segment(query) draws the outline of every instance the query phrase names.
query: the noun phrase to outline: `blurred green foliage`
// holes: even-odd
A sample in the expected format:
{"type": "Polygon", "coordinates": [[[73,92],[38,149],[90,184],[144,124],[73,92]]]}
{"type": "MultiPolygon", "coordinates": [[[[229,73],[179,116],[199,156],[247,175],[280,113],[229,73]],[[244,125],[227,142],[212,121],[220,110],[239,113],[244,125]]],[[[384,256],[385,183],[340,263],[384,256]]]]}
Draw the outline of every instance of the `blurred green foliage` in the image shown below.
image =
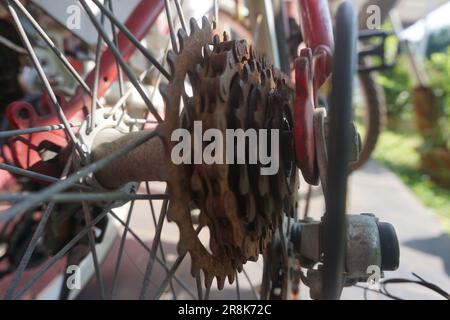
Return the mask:
{"type": "Polygon", "coordinates": [[[384,165],[397,174],[405,184],[409,186],[416,196],[427,206],[433,209],[438,215],[450,235],[450,190],[438,186],[425,174],[420,171],[420,156],[417,150],[423,143],[423,138],[416,133],[410,132],[395,132],[386,130],[382,132],[373,156],[376,160],[384,165]]]}
{"type": "Polygon", "coordinates": [[[404,57],[399,57],[398,61],[395,67],[385,71],[378,76],[378,83],[384,88],[386,100],[386,110],[389,123],[392,123],[398,120],[403,116],[410,115],[412,111],[411,102],[411,91],[412,85],[410,76],[407,69],[407,64],[404,57]]]}
{"type": "Polygon", "coordinates": [[[443,130],[447,131],[447,136],[450,125],[450,45],[444,52],[440,52],[432,53],[429,59],[426,60],[426,68],[428,76],[430,80],[430,85],[434,90],[439,102],[439,108],[441,108],[443,116],[442,119],[443,123],[442,124],[443,130]]]}
{"type": "MultiPolygon", "coordinates": [[[[439,186],[431,180],[428,175],[421,171],[421,151],[427,142],[419,134],[416,128],[414,109],[412,103],[412,94],[415,84],[411,77],[410,65],[405,54],[400,54],[395,67],[380,73],[377,80],[384,89],[386,98],[387,123],[388,127],[382,132],[375,151],[373,157],[396,173],[424,204],[433,209],[442,219],[450,234],[450,190],[439,186]]],[[[441,111],[440,125],[444,138],[449,146],[450,118],[450,47],[447,42],[438,42],[439,37],[448,36],[450,32],[437,34],[432,38],[424,62],[425,71],[431,87],[435,93],[437,101],[436,105],[441,111]]],[[[398,46],[396,39],[388,41],[388,50],[395,50],[398,46]]]]}
{"type": "MultiPolygon", "coordinates": [[[[386,100],[386,109],[388,121],[388,125],[393,124],[402,117],[406,116],[410,117],[412,113],[411,100],[411,96],[412,82],[408,68],[408,64],[405,56],[401,54],[397,57],[395,66],[380,73],[377,80],[382,87],[384,88],[386,100]]],[[[399,43],[397,37],[389,37],[386,41],[386,54],[390,59],[394,59],[399,49],[399,43]]],[[[385,27],[389,29],[391,27],[387,26],[385,27]]]]}
{"type": "MultiPolygon", "coordinates": [[[[396,66],[380,73],[377,80],[384,89],[386,98],[386,109],[388,121],[388,126],[395,129],[398,121],[404,120],[409,121],[413,120],[412,96],[411,95],[414,83],[411,79],[410,65],[406,56],[403,53],[398,56],[396,66]]],[[[438,104],[442,114],[442,127],[448,136],[450,128],[450,46],[443,47],[441,46],[428,46],[427,58],[424,59],[425,71],[430,82],[430,86],[434,90],[438,104]]],[[[392,53],[398,46],[398,41],[394,38],[389,38],[387,42],[387,51],[392,53]]],[[[450,29],[445,32],[436,34],[441,36],[450,33],[450,29]]],[[[432,37],[436,42],[439,37],[435,36],[436,40],[432,37]]]]}

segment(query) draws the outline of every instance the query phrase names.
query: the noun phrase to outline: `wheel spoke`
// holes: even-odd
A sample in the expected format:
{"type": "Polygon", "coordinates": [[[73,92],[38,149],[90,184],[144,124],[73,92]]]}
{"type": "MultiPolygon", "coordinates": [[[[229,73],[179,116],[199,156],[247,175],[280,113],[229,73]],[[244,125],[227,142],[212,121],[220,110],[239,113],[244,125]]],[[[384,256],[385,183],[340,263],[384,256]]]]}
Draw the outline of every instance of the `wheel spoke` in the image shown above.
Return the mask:
{"type": "MultiPolygon", "coordinates": [[[[194,299],[196,298],[195,294],[194,294],[186,283],[175,275],[172,275],[174,280],[194,299]]],[[[143,248],[150,254],[151,250],[145,243],[132,229],[128,228],[128,231],[143,248]]],[[[167,273],[171,270],[169,268],[160,258],[156,257],[156,261],[164,268],[167,273]]],[[[122,226],[126,227],[126,223],[124,222],[111,210],[110,212],[113,217],[120,223],[122,224],[122,226]]]]}
{"type": "Polygon", "coordinates": [[[120,267],[123,253],[127,235],[130,223],[133,210],[135,202],[131,201],[130,207],[128,211],[126,223],[123,231],[119,249],[118,254],[115,265],[113,280],[112,286],[111,297],[112,301],[114,299],[116,287],[117,282],[118,274],[120,267]]]}
{"type": "Polygon", "coordinates": [[[70,63],[65,56],[61,51],[53,42],[43,29],[39,25],[37,22],[22,4],[19,0],[12,0],[15,7],[25,16],[32,26],[44,41],[50,48],[65,67],[74,78],[81,86],[86,92],[90,93],[91,91],[89,87],[86,83],[70,63]]]}
{"type": "Polygon", "coordinates": [[[114,44],[109,38],[105,31],[101,26],[99,22],[96,18],[92,11],[87,4],[85,0],[79,0],[81,4],[90,18],[91,21],[115,57],[116,61],[121,65],[122,69],[125,73],[129,80],[133,85],[136,89],[154,117],[160,122],[163,121],[157,110],[147,96],[138,80],[137,79],[129,65],[126,63],[117,47],[114,44]]]}
{"type": "MultiPolygon", "coordinates": [[[[129,29],[116,18],[113,13],[97,0],[92,0],[100,10],[103,13],[109,18],[112,24],[116,25],[119,30],[127,37],[129,41],[133,43],[136,47],[169,81],[171,77],[167,70],[157,61],[157,59],[150,54],[147,48],[144,47],[141,43],[129,30],[129,29]]],[[[85,0],[80,0],[84,8],[85,6],[85,0]]]]}
{"type": "MultiPolygon", "coordinates": [[[[38,180],[46,182],[55,183],[61,181],[61,179],[31,171],[23,169],[10,165],[4,163],[0,163],[0,170],[4,170],[9,172],[13,174],[24,176],[29,178],[38,180]]],[[[77,187],[85,189],[91,189],[90,187],[76,184],[77,187]]],[[[5,198],[9,197],[3,193],[0,197],[0,198],[4,196],[5,198]]],[[[16,196],[12,196],[12,198],[19,198],[16,196]]]]}
{"type": "Polygon", "coordinates": [[[20,263],[16,270],[13,278],[4,297],[4,300],[11,300],[13,296],[14,292],[17,287],[28,264],[33,252],[37,245],[38,240],[39,240],[48,220],[48,219],[53,211],[55,203],[51,202],[48,206],[43,215],[35,232],[32,239],[29,244],[25,253],[22,258],[20,263]]]}
{"type": "Polygon", "coordinates": [[[201,278],[200,273],[196,276],[196,282],[197,290],[198,300],[203,300],[203,294],[201,278]]]}
{"type": "MultiPolygon", "coordinates": [[[[119,90],[119,93],[121,97],[124,95],[124,78],[122,69],[118,63],[117,66],[119,90]]],[[[111,24],[111,29],[113,37],[113,42],[116,47],[119,47],[118,35],[117,30],[115,25],[111,19],[109,19],[109,20],[111,24]]],[[[113,17],[114,15],[114,10],[113,1],[109,0],[109,10],[111,11],[112,15],[113,17]]],[[[122,109],[125,109],[126,105],[126,100],[125,100],[122,105],[122,109]]]]}
{"type": "Polygon", "coordinates": [[[188,32],[185,18],[183,12],[181,4],[179,0],[174,0],[176,8],[180,22],[182,27],[185,32],[188,32]]]}
{"type": "MultiPolygon", "coordinates": [[[[155,296],[154,295],[154,300],[158,300],[164,292],[170,281],[174,276],[187,254],[187,252],[183,253],[185,254],[179,256],[169,271],[166,278],[164,280],[160,286],[157,290],[155,296]]],[[[198,226],[196,230],[196,234],[198,235],[203,227],[199,226],[198,226]]]]}
{"type": "Polygon", "coordinates": [[[123,119],[124,123],[130,126],[133,125],[138,125],[153,124],[157,124],[157,122],[155,121],[143,119],[138,119],[125,116],[123,119]]]}
{"type": "MultiPolygon", "coordinates": [[[[108,116],[108,117],[116,113],[120,106],[123,106],[128,98],[133,92],[133,88],[129,88],[121,97],[112,108],[108,116]]],[[[158,73],[158,75],[154,87],[153,91],[150,97],[150,101],[154,101],[155,96],[163,75],[162,73],[158,73]]],[[[123,117],[123,121],[127,124],[138,124],[139,121],[145,121],[141,124],[149,123],[149,120],[145,120],[148,118],[148,112],[144,119],[133,119],[134,123],[130,123],[130,118],[127,118],[127,114],[123,117]]],[[[153,65],[139,75],[139,81],[143,81],[146,76],[151,73],[157,68],[153,65]]],[[[166,46],[161,63],[164,68],[166,59],[170,44],[170,40],[166,46]]]]}
{"type": "MultiPolygon", "coordinates": [[[[131,87],[122,95],[121,96],[114,106],[112,107],[110,112],[108,113],[108,117],[109,117],[117,112],[116,111],[122,106],[125,105],[126,101],[133,92],[133,87],[131,87]]],[[[139,76],[139,81],[143,81],[143,80],[147,75],[148,74],[152,72],[155,68],[154,65],[143,72],[139,76]]]]}
{"type": "Polygon", "coordinates": [[[162,205],[154,239],[152,244],[150,257],[149,258],[145,274],[141,291],[139,298],[142,300],[146,298],[147,290],[153,269],[154,263],[156,256],[158,248],[160,244],[161,235],[167,211],[168,201],[169,200],[165,199],[162,205]]]}
{"type": "MultiPolygon", "coordinates": [[[[169,284],[171,280],[174,276],[179,267],[183,261],[186,255],[186,253],[184,253],[184,254],[178,257],[171,268],[167,273],[167,275],[163,282],[157,290],[153,300],[159,300],[161,296],[164,292],[169,284]]],[[[142,298],[145,298],[145,294],[144,297],[142,298]]]]}
{"type": "Polygon", "coordinates": [[[262,23],[263,19],[263,15],[262,14],[258,14],[258,15],[256,18],[256,25],[254,29],[252,37],[253,41],[253,45],[256,46],[259,39],[262,23]]]}
{"type": "Polygon", "coordinates": [[[219,7],[218,0],[214,0],[213,3],[214,16],[214,20],[216,24],[217,26],[219,22],[219,7]]]}
{"type": "Polygon", "coordinates": [[[260,298],[254,285],[245,269],[243,269],[243,273],[247,280],[250,286],[252,292],[255,298],[255,300],[259,300],[260,298]]]}
{"type": "MultiPolygon", "coordinates": [[[[166,200],[168,195],[160,194],[149,195],[143,194],[130,194],[123,192],[105,192],[101,193],[99,192],[97,193],[63,193],[53,194],[45,200],[51,201],[57,203],[78,203],[83,201],[86,202],[94,202],[117,201],[148,200],[166,200]]],[[[0,202],[16,202],[23,201],[32,196],[36,195],[36,193],[19,193],[15,194],[0,194],[0,202]]],[[[63,180],[57,180],[60,181],[65,181],[63,180]]]]}
{"type": "MultiPolygon", "coordinates": [[[[97,254],[96,247],[94,232],[93,227],[87,231],[88,237],[89,245],[92,256],[94,266],[95,270],[96,278],[100,288],[100,292],[102,300],[105,300],[105,292],[104,288],[103,279],[100,268],[97,254]]],[[[88,206],[87,206],[86,202],[82,202],[82,208],[84,215],[85,222],[87,226],[91,225],[91,213],[88,206]]]]}
{"type": "Polygon", "coordinates": [[[11,0],[7,0],[7,6],[10,14],[13,19],[20,37],[30,57],[38,75],[44,86],[47,93],[60,120],[63,124],[65,128],[67,134],[77,150],[80,156],[83,157],[84,153],[81,146],[75,136],[70,126],[54,92],[49,82],[32,46],[16,12],[11,3],[11,0]]]}
{"type": "Polygon", "coordinates": [[[89,165],[81,169],[67,178],[46,188],[39,192],[29,196],[22,202],[6,210],[0,214],[0,222],[9,220],[35,207],[55,194],[71,187],[79,181],[79,180],[84,178],[90,174],[98,171],[117,159],[124,156],[134,149],[158,135],[156,131],[153,131],[146,134],[120,149],[113,152],[104,158],[89,165]]]}
{"type": "MultiPolygon", "coordinates": [[[[100,32],[97,37],[97,42],[95,56],[95,62],[94,79],[92,91],[91,96],[92,94],[92,100],[91,113],[89,118],[88,129],[88,133],[92,132],[95,126],[95,122],[97,106],[98,90],[99,81],[100,73],[100,62],[102,50],[103,41],[100,32]]],[[[102,12],[100,19],[101,26],[104,27],[105,16],[102,12]]],[[[106,0],[109,1],[111,0],[106,0]]]]}
{"type": "Polygon", "coordinates": [[[210,296],[210,288],[206,288],[205,291],[204,300],[209,300],[210,296]]]}
{"type": "MultiPolygon", "coordinates": [[[[46,209],[40,220],[36,229],[32,237],[22,258],[11,282],[5,294],[4,299],[9,300],[11,299],[18,285],[35,249],[40,239],[47,224],[48,219],[53,211],[55,204],[54,202],[51,202],[46,209]]],[[[73,159],[73,153],[66,165],[61,176],[65,177],[69,171],[71,167],[73,159]]]]}
{"type": "MultiPolygon", "coordinates": [[[[270,277],[269,271],[270,267],[270,260],[268,259],[269,253],[268,255],[267,249],[263,256],[264,261],[263,266],[263,271],[261,287],[260,292],[261,293],[260,298],[262,300],[267,300],[268,296],[270,277]]],[[[251,279],[247,276],[248,282],[251,279]]]]}
{"type": "Polygon", "coordinates": [[[236,272],[235,276],[236,280],[235,278],[236,284],[236,292],[237,300],[241,300],[240,286],[239,283],[239,276],[237,272],[236,272]]]}
{"type": "Polygon", "coordinates": [[[24,49],[8,39],[0,35],[0,44],[16,52],[17,53],[25,55],[28,55],[28,52],[24,49]]]}
{"type": "Polygon", "coordinates": [[[87,226],[81,231],[71,240],[56,254],[49,259],[44,265],[41,269],[40,269],[32,276],[29,279],[17,292],[13,297],[13,299],[18,299],[38,280],[71,249],[86,235],[88,231],[101,221],[107,214],[112,208],[108,207],[100,214],[93,220],[91,224],[87,226]]]}
{"type": "MultiPolygon", "coordinates": [[[[149,204],[151,209],[152,216],[155,229],[157,228],[157,224],[156,213],[153,204],[153,200],[149,200],[149,204]]],[[[159,248],[161,253],[161,257],[164,263],[166,263],[165,253],[164,250],[162,242],[160,240],[159,248]]],[[[176,301],[176,293],[171,280],[170,284],[170,288],[173,296],[176,301]]],[[[148,182],[145,183],[146,187],[146,190],[148,195],[152,194],[151,193],[150,189],[149,184],[148,182]]],[[[163,205],[164,207],[164,202],[163,205]]]]}
{"type": "MultiPolygon", "coordinates": [[[[56,125],[43,126],[39,127],[29,128],[15,130],[1,131],[0,134],[0,139],[8,138],[23,135],[31,134],[36,133],[53,131],[65,129],[64,124],[58,124],[56,125]]],[[[69,123],[70,128],[71,127],[78,127],[82,125],[79,123],[69,123]]]]}
{"type": "Polygon", "coordinates": [[[306,196],[305,203],[305,207],[303,217],[303,219],[305,219],[309,217],[309,213],[310,205],[312,194],[312,185],[308,185],[308,190],[306,196]]]}
{"type": "Polygon", "coordinates": [[[174,52],[178,52],[178,48],[175,31],[173,22],[172,13],[169,0],[164,0],[166,16],[169,27],[171,43],[172,43],[172,48],[174,52]]]}

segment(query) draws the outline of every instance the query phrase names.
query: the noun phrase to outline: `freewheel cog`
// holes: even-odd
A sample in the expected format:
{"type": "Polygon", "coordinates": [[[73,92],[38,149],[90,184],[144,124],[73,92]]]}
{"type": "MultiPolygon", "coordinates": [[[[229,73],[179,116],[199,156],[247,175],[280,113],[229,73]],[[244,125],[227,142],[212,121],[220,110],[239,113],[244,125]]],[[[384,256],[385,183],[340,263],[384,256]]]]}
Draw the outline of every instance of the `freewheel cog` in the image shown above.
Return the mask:
{"type": "MultiPolygon", "coordinates": [[[[169,52],[168,56],[171,78],[168,84],[161,85],[160,90],[166,105],[166,120],[163,126],[165,151],[168,162],[167,178],[170,197],[168,219],[177,223],[180,231],[178,250],[180,254],[189,253],[192,261],[191,273],[195,276],[202,270],[205,277],[205,286],[210,287],[215,276],[219,289],[223,288],[226,277],[232,284],[237,270],[241,272],[243,264],[250,260],[256,261],[271,240],[272,235],[282,219],[283,214],[293,215],[296,209],[298,178],[294,163],[293,141],[289,131],[292,127],[294,91],[289,79],[270,65],[263,57],[259,57],[245,41],[231,41],[225,33],[222,39],[216,34],[207,19],[203,17],[201,29],[194,19],[190,20],[191,34],[187,35],[182,29],[178,33],[180,48],[179,53],[169,52]],[[181,128],[188,130],[194,136],[194,121],[201,121],[203,134],[207,129],[218,129],[225,138],[227,129],[257,130],[268,129],[267,141],[271,142],[270,129],[279,129],[279,171],[273,175],[261,175],[261,164],[174,164],[171,160],[171,153],[177,142],[170,140],[174,130],[181,128]],[[209,229],[210,237],[209,248],[205,247],[199,239],[195,224],[197,218],[200,226],[209,229]],[[188,79],[192,88],[192,95],[188,95],[184,87],[188,79]],[[198,217],[193,214],[199,211],[198,217]]],[[[247,155],[258,147],[247,142],[244,147],[247,155]]],[[[226,155],[226,146],[222,145],[216,151],[226,155]]],[[[234,145],[235,156],[242,150],[234,145]]]]}

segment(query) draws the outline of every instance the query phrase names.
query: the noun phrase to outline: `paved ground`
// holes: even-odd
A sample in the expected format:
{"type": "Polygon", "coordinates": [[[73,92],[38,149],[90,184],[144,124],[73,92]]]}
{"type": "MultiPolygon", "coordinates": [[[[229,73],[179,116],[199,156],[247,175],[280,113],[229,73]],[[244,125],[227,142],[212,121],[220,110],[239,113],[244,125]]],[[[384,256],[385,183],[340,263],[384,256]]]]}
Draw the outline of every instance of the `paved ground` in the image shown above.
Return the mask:
{"type": "MultiPolygon", "coordinates": [[[[350,189],[350,212],[354,213],[371,212],[375,214],[382,220],[390,222],[395,226],[401,247],[400,264],[399,270],[385,274],[389,278],[395,277],[412,278],[412,272],[450,292],[450,238],[433,213],[421,203],[403,183],[391,172],[374,162],[370,162],[362,171],[357,173],[351,178],[350,189]]],[[[392,292],[406,299],[433,299],[437,297],[435,294],[413,285],[392,286],[392,292]]],[[[357,299],[361,297],[360,290],[353,288],[345,290],[343,298],[357,299]]],[[[369,295],[372,299],[376,295],[369,295]]]]}
{"type": "MultiPolygon", "coordinates": [[[[371,162],[362,170],[354,174],[350,180],[349,213],[373,212],[383,221],[388,221],[395,226],[401,245],[400,267],[398,271],[387,273],[387,277],[413,278],[410,273],[414,272],[428,281],[436,284],[450,292],[450,239],[435,216],[415,198],[396,176],[375,162],[371,162]]],[[[129,236],[124,254],[118,286],[122,288],[116,292],[116,298],[131,299],[137,298],[147,260],[149,255],[136,240],[129,236]]],[[[140,201],[133,212],[132,226],[144,242],[151,247],[151,241],[154,235],[154,228],[148,204],[140,201]]],[[[405,299],[429,299],[440,298],[435,294],[415,285],[396,285],[391,292],[405,299]]],[[[175,260],[176,244],[178,240],[178,231],[175,225],[167,223],[163,235],[163,244],[169,265],[175,260]]],[[[113,272],[118,243],[109,257],[103,264],[105,284],[108,293],[112,282],[113,272]]],[[[248,263],[245,268],[247,276],[250,278],[257,290],[262,268],[262,259],[255,263],[248,263]]],[[[178,277],[195,292],[195,282],[189,274],[189,259],[182,264],[177,273],[178,277]]],[[[152,297],[165,275],[165,270],[157,264],[147,296],[152,297]]],[[[253,298],[254,294],[247,278],[244,274],[239,274],[239,284],[242,298],[253,298]]],[[[223,292],[211,291],[211,298],[226,299],[233,299],[237,298],[235,285],[227,286],[223,292]]],[[[323,211],[323,203],[320,189],[314,189],[311,211],[320,216],[323,211]]],[[[343,299],[363,299],[363,290],[356,288],[346,288],[343,294],[343,299]]],[[[80,298],[98,298],[98,292],[93,280],[81,294],[80,298]]],[[[179,298],[190,298],[189,294],[174,280],[173,286],[179,298]]],[[[368,299],[384,299],[379,294],[369,293],[368,299]]],[[[301,295],[306,300],[309,296],[304,286],[301,295]]],[[[171,299],[172,295],[170,289],[162,298],[171,299]]]]}

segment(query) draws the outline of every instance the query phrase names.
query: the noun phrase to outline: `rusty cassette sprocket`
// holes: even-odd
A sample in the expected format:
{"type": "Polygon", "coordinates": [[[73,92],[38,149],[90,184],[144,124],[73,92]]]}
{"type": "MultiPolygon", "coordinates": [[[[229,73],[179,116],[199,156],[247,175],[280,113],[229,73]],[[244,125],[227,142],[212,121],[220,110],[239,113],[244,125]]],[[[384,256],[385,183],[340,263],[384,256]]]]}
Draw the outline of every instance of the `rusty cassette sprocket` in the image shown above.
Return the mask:
{"type": "MultiPolygon", "coordinates": [[[[177,222],[180,232],[178,250],[180,254],[189,253],[192,261],[191,273],[195,276],[202,270],[205,277],[205,286],[210,287],[215,276],[219,289],[223,288],[226,277],[232,284],[237,270],[242,270],[242,265],[250,260],[255,261],[267,246],[284,213],[292,215],[295,210],[298,183],[297,172],[294,168],[293,141],[290,135],[294,91],[288,79],[275,69],[263,58],[257,56],[245,41],[231,41],[226,34],[220,39],[206,18],[203,18],[201,29],[193,18],[190,22],[191,34],[187,35],[182,29],[178,33],[180,48],[178,53],[169,52],[168,59],[172,78],[167,85],[162,85],[160,89],[166,105],[166,117],[164,125],[164,143],[168,166],[167,177],[170,197],[168,220],[177,222]],[[201,163],[176,165],[170,160],[172,151],[179,141],[171,141],[174,130],[182,128],[194,135],[194,121],[201,121],[203,134],[209,129],[218,129],[224,138],[227,129],[260,130],[276,129],[279,133],[279,169],[276,174],[268,176],[261,175],[261,164],[251,164],[201,163]],[[199,228],[208,228],[210,236],[209,246],[203,245],[198,236],[199,228]],[[192,85],[192,95],[188,95],[185,88],[187,81],[192,85]]],[[[243,145],[234,147],[234,156],[241,152],[255,152],[256,145],[247,142],[243,145]]],[[[216,144],[216,153],[228,156],[225,144],[210,140],[216,144]]],[[[270,140],[271,130],[265,139],[270,140]]],[[[208,147],[204,142],[202,149],[208,147]]],[[[194,152],[193,147],[190,158],[194,152]]]]}

